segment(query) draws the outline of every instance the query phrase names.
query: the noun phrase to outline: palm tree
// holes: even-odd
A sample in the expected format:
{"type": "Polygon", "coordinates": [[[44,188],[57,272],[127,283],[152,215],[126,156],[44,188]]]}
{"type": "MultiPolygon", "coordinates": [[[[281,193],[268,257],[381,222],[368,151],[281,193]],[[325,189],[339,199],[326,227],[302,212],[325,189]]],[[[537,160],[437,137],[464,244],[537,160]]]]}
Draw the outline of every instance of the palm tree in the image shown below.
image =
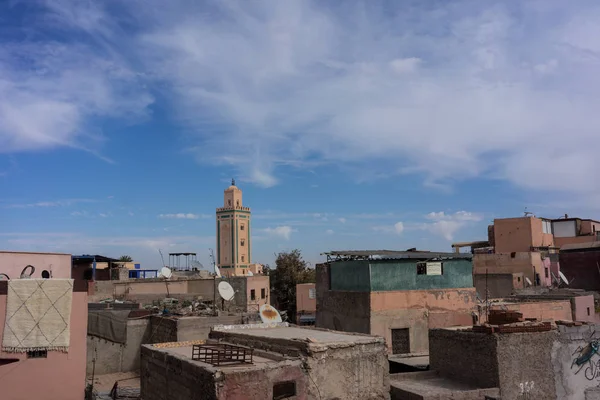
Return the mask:
{"type": "Polygon", "coordinates": [[[126,255],[124,255],[120,257],[119,261],[126,262],[131,262],[134,260],[130,257],[132,256],[126,255]]]}

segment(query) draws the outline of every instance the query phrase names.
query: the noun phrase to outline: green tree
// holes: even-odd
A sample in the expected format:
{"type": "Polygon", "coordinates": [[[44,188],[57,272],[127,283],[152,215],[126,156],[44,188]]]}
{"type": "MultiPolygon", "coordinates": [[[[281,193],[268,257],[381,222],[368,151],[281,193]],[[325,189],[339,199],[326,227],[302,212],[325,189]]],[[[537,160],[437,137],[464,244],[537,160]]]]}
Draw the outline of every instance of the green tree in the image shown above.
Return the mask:
{"type": "Polygon", "coordinates": [[[133,261],[132,257],[128,255],[124,255],[120,257],[119,261],[125,262],[129,262],[133,261]]]}
{"type": "Polygon", "coordinates": [[[264,269],[265,274],[270,276],[271,296],[271,300],[278,309],[282,311],[287,311],[288,321],[295,321],[296,313],[296,284],[315,282],[315,270],[309,267],[306,261],[303,260],[300,251],[296,249],[290,252],[282,252],[277,255],[276,266],[273,270],[267,266],[264,269]]]}

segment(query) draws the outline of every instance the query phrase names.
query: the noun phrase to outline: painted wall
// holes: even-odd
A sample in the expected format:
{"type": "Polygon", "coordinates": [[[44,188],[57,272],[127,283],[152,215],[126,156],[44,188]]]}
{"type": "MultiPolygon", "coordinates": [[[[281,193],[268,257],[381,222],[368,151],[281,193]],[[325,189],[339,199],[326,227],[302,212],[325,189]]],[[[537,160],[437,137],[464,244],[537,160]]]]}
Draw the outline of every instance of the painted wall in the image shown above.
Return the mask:
{"type": "Polygon", "coordinates": [[[349,291],[385,291],[418,290],[473,287],[472,272],[472,263],[468,260],[443,260],[443,275],[417,275],[417,260],[382,260],[380,261],[347,261],[331,263],[331,289],[349,291]]]}
{"type": "Polygon", "coordinates": [[[35,268],[34,278],[40,278],[43,270],[52,271],[52,278],[62,278],[67,279],[71,278],[71,254],[53,253],[19,252],[5,251],[0,251],[0,273],[5,273],[12,279],[18,279],[23,269],[28,265],[33,265],[35,268]]]}
{"type": "Polygon", "coordinates": [[[270,303],[270,283],[269,276],[253,276],[242,278],[246,280],[246,286],[247,306],[248,311],[258,311],[258,309],[261,305],[270,303]],[[254,291],[254,297],[256,298],[252,299],[252,291],[254,291]],[[263,298],[262,294],[263,290],[265,294],[263,298]]]}
{"type": "Polygon", "coordinates": [[[518,218],[494,219],[494,240],[496,253],[527,252],[533,247],[554,246],[554,236],[550,233],[543,233],[543,223],[541,219],[533,217],[522,217],[518,218]]]}
{"type": "MultiPolygon", "coordinates": [[[[7,353],[0,351],[0,359],[19,359],[18,362],[2,365],[0,362],[0,395],[1,399],[20,400],[42,399],[79,400],[83,399],[85,388],[86,364],[87,301],[87,292],[74,292],[70,324],[70,347],[68,353],[56,352],[48,352],[48,358],[28,359],[26,354],[7,353]]],[[[6,295],[0,295],[0,339],[3,335],[6,307],[6,295]]]]}
{"type": "Polygon", "coordinates": [[[600,323],[600,317],[595,311],[595,304],[593,295],[589,295],[585,296],[579,296],[572,299],[575,305],[575,321],[583,321],[595,323],[600,323]]]}
{"type": "Polygon", "coordinates": [[[316,312],[316,284],[314,283],[296,284],[296,309],[298,313],[303,312],[308,313],[312,313],[316,312]],[[312,292],[313,297],[309,296],[312,292]]]}

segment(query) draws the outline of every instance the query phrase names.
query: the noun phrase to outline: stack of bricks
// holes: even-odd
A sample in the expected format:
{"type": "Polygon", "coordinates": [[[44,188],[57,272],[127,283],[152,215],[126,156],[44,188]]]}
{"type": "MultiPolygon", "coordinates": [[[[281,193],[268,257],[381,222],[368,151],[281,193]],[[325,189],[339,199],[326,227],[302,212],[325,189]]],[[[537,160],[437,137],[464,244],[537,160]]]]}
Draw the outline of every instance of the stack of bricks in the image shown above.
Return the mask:
{"type": "Polygon", "coordinates": [[[492,325],[501,325],[514,323],[518,322],[522,322],[524,321],[522,313],[514,311],[495,310],[491,310],[488,319],[488,323],[492,325]]]}

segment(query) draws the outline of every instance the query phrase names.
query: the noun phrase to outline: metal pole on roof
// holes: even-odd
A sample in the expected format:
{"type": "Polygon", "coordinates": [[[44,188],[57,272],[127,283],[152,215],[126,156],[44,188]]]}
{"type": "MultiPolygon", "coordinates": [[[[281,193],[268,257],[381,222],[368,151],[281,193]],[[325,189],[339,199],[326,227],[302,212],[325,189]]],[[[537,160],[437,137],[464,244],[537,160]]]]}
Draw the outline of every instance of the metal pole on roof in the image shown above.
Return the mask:
{"type": "Polygon", "coordinates": [[[92,280],[95,281],[96,273],[96,260],[94,255],[93,261],[93,265],[92,280]]]}

